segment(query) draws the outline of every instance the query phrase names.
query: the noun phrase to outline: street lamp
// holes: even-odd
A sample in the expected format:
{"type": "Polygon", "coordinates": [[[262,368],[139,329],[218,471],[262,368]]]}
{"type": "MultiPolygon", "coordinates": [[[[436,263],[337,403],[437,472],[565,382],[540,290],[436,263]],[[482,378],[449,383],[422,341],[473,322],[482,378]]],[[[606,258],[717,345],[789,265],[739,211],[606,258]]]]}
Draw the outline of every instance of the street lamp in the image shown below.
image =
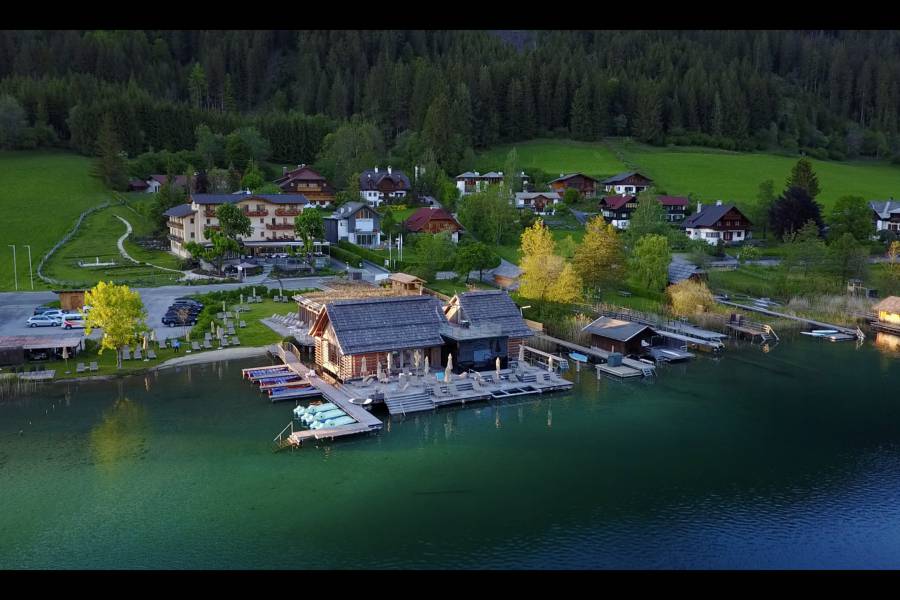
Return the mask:
{"type": "Polygon", "coordinates": [[[13,273],[14,271],[15,287],[16,291],[18,291],[17,277],[16,254],[15,245],[9,245],[13,250],[13,256],[14,268],[13,273]]]}
{"type": "Polygon", "coordinates": [[[32,263],[31,254],[31,246],[29,245],[25,245],[26,248],[28,248],[29,262],[29,269],[31,284],[31,289],[34,290],[33,279],[32,263]]]}

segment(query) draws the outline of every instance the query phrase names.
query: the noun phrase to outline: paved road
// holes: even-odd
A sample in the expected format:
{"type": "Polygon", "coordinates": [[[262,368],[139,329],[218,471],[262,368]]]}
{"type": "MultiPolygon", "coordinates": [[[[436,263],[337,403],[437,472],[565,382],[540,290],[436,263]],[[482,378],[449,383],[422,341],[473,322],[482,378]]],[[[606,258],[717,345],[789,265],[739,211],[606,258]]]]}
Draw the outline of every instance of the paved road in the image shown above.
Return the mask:
{"type": "MultiPolygon", "coordinates": [[[[156,332],[159,339],[180,335],[182,331],[181,327],[172,328],[162,325],[161,320],[171,302],[180,296],[239,288],[245,285],[256,285],[262,288],[279,288],[279,282],[270,280],[264,282],[244,284],[216,284],[200,286],[169,286],[150,288],[137,288],[148,311],[148,323],[156,332]]],[[[10,292],[0,293],[0,336],[31,334],[39,335],[58,332],[59,328],[27,328],[24,323],[33,313],[34,308],[40,304],[57,300],[57,295],[49,291],[39,292],[10,292]]],[[[320,287],[332,277],[305,277],[281,280],[285,289],[320,287]]],[[[100,332],[96,332],[91,337],[97,337],[100,332]]],[[[291,306],[286,304],[286,311],[291,306]]]]}

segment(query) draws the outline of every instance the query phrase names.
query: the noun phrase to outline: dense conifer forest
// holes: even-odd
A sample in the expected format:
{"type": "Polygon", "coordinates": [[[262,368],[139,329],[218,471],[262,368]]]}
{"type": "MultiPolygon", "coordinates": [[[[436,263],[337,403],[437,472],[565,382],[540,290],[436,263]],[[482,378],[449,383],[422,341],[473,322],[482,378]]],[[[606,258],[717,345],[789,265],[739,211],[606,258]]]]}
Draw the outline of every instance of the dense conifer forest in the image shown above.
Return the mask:
{"type": "Polygon", "coordinates": [[[131,157],[147,151],[195,149],[199,124],[221,135],[252,125],[269,141],[271,161],[314,161],[327,134],[353,115],[376,126],[383,149],[429,149],[448,172],[463,164],[475,149],[546,135],[593,141],[608,136],[628,136],[650,144],[702,145],[737,150],[779,150],[835,159],[862,157],[884,158],[900,156],[900,34],[892,31],[845,32],[799,31],[543,31],[508,35],[498,31],[1,31],[0,42],[0,145],[7,147],[67,146],[85,154],[95,154],[104,117],[109,114],[122,149],[131,157]]]}

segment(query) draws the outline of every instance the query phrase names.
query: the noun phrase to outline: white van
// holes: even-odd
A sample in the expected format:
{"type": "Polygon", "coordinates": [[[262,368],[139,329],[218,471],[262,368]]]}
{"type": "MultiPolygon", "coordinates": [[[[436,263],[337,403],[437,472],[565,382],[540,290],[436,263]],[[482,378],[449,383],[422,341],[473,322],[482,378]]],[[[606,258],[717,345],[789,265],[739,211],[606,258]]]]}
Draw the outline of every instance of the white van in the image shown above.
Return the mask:
{"type": "Polygon", "coordinates": [[[61,325],[63,329],[83,328],[85,327],[84,320],[84,315],[77,313],[70,313],[62,315],[62,321],[61,325]]]}

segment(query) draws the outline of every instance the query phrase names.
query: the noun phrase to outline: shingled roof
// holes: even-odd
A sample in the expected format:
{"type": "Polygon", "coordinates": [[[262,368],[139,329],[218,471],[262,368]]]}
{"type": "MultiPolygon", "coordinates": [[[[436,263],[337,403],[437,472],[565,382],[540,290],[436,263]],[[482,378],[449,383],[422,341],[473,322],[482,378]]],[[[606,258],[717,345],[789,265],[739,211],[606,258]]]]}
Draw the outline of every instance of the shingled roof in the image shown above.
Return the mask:
{"type": "Polygon", "coordinates": [[[395,297],[337,301],[326,305],[327,314],[340,346],[344,354],[357,354],[369,352],[385,352],[397,350],[438,346],[443,344],[439,328],[447,323],[439,299],[429,296],[405,296],[395,297]]]}
{"type": "Polygon", "coordinates": [[[900,201],[896,201],[892,199],[885,201],[870,201],[869,204],[872,209],[877,213],[880,218],[886,220],[890,218],[892,213],[900,214],[900,201]]]}
{"type": "Polygon", "coordinates": [[[710,227],[716,224],[727,213],[732,209],[739,211],[733,204],[702,205],[700,211],[690,216],[683,221],[682,228],[710,227]]]}
{"type": "Polygon", "coordinates": [[[706,273],[698,266],[688,262],[682,262],[672,261],[668,266],[668,283],[673,284],[695,277],[704,278],[706,273]]]}
{"type": "Polygon", "coordinates": [[[873,310],[881,312],[882,311],[890,313],[896,313],[900,314],[900,297],[894,296],[889,296],[873,306],[873,310]]]}
{"type": "Polygon", "coordinates": [[[442,208],[434,208],[424,207],[419,209],[415,212],[406,220],[405,224],[408,230],[412,232],[419,232],[427,223],[433,219],[451,220],[460,230],[462,227],[452,214],[442,208]]]}
{"type": "Polygon", "coordinates": [[[577,176],[580,176],[587,180],[597,181],[596,178],[584,174],[579,172],[567,174],[562,174],[557,178],[552,180],[548,183],[552,183],[567,180],[577,176]]]}
{"type": "Polygon", "coordinates": [[[377,173],[373,168],[362,172],[359,177],[360,185],[360,190],[364,191],[369,190],[376,190],[379,183],[386,178],[390,179],[394,182],[400,184],[402,190],[411,190],[410,180],[404,172],[396,169],[391,169],[391,172],[379,170],[377,173]]]}
{"type": "Polygon", "coordinates": [[[629,202],[637,201],[637,196],[633,195],[611,195],[603,198],[601,205],[613,210],[617,210],[629,202]]]}
{"type": "Polygon", "coordinates": [[[597,319],[583,328],[583,331],[617,341],[626,342],[647,329],[653,330],[649,326],[639,323],[620,320],[605,316],[597,319]]]}
{"type": "Polygon", "coordinates": [[[636,175],[648,181],[653,181],[653,180],[636,171],[632,171],[615,175],[603,180],[601,183],[606,184],[614,184],[629,178],[636,175]]]}
{"type": "Polygon", "coordinates": [[[164,212],[164,216],[180,218],[193,214],[194,210],[192,209],[191,204],[182,204],[173,207],[164,212]]]}
{"type": "Polygon", "coordinates": [[[471,291],[460,294],[456,297],[462,312],[462,316],[474,326],[486,324],[494,324],[500,326],[504,335],[511,337],[529,337],[535,334],[526,324],[519,309],[507,293],[499,290],[484,290],[482,291],[471,291]]]}

